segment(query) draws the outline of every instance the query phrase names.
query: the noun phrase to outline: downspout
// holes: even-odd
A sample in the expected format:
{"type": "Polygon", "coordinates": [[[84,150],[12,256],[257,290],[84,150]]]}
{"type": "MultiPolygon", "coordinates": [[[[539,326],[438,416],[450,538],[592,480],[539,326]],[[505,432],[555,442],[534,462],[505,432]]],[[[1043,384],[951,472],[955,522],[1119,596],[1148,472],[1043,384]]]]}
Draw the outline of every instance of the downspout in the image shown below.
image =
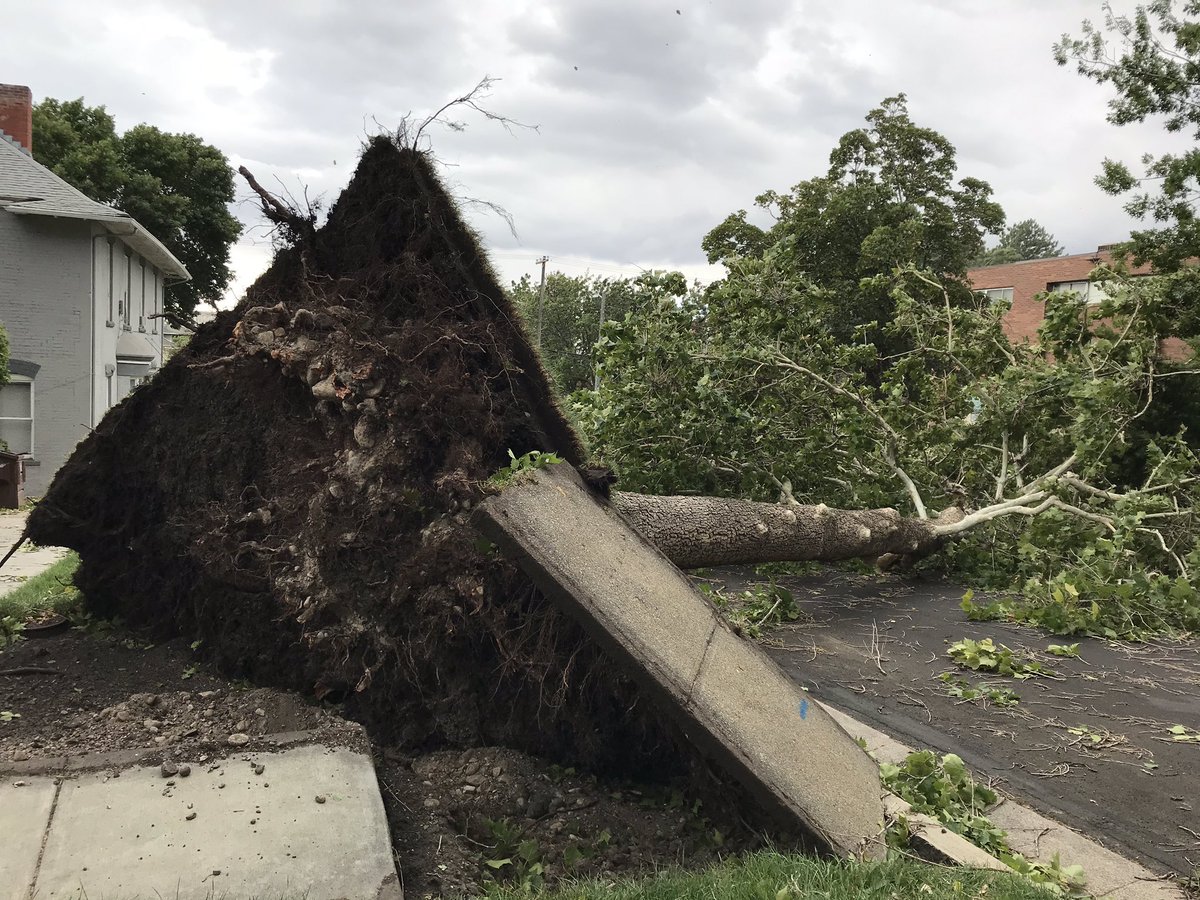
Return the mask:
{"type": "Polygon", "coordinates": [[[97,239],[107,239],[107,233],[93,234],[91,244],[91,290],[89,324],[89,413],[88,430],[94,429],[96,422],[95,402],[97,389],[95,364],[96,358],[96,345],[98,338],[96,331],[96,272],[95,265],[96,255],[95,248],[97,239]]]}

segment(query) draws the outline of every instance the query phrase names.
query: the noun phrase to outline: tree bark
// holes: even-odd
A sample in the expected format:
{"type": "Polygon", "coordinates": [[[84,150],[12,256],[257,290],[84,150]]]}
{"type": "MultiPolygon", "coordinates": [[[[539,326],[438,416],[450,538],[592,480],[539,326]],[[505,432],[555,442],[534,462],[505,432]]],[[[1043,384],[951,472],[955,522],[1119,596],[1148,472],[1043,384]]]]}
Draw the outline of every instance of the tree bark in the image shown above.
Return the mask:
{"type": "Polygon", "coordinates": [[[783,503],[767,503],[703,496],[659,496],[613,491],[610,501],[638,531],[681,568],[788,561],[872,558],[884,565],[916,559],[936,551],[948,539],[940,527],[962,516],[959,510],[948,510],[936,519],[908,518],[893,509],[851,510],[783,503]]]}

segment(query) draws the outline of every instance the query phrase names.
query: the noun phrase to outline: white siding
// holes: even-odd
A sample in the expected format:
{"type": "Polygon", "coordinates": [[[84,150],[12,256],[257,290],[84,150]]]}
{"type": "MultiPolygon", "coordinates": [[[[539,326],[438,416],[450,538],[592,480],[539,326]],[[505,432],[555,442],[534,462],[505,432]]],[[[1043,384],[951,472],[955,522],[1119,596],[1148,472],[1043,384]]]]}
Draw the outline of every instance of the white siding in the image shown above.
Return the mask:
{"type": "Polygon", "coordinates": [[[150,360],[150,372],[158,370],[162,362],[162,332],[160,320],[151,317],[161,309],[162,273],[124,245],[120,239],[98,229],[93,239],[96,251],[94,255],[96,326],[93,342],[93,381],[91,426],[96,426],[110,408],[124,399],[136,385],[137,377],[126,374],[131,369],[127,364],[118,373],[118,360],[150,360]]]}

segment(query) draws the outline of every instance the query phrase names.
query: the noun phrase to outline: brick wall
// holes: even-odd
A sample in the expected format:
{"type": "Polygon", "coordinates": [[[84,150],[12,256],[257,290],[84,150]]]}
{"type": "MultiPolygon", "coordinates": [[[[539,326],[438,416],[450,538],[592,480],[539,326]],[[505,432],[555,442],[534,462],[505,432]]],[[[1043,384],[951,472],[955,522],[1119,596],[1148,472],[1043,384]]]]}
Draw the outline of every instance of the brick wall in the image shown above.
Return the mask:
{"type": "Polygon", "coordinates": [[[55,473],[86,432],[91,415],[91,226],[86,222],[37,216],[17,216],[0,209],[0,321],[7,331],[12,357],[41,365],[34,382],[34,457],[41,465],[28,467],[26,491],[29,496],[41,496],[55,473]]]}
{"type": "Polygon", "coordinates": [[[0,84],[0,131],[4,132],[32,154],[32,94],[29,87],[7,84],[0,84]]]}
{"type": "MultiPolygon", "coordinates": [[[[968,278],[976,290],[1013,287],[1012,306],[1003,324],[1011,341],[1036,340],[1038,328],[1044,317],[1044,304],[1034,297],[1049,289],[1050,285],[1060,282],[1085,281],[1093,269],[1102,262],[1112,262],[1110,251],[1102,250],[1097,252],[1039,260],[1033,260],[973,269],[968,272],[968,278]]],[[[1148,266],[1131,270],[1136,274],[1149,274],[1148,266]]]]}
{"type": "MultiPolygon", "coordinates": [[[[1112,262],[1112,254],[1102,249],[1092,253],[1029,261],[972,269],[968,271],[968,279],[976,290],[1011,287],[1013,291],[1012,305],[1003,323],[1006,333],[1011,341],[1033,341],[1044,318],[1044,303],[1035,299],[1037,295],[1048,290],[1052,284],[1062,282],[1085,281],[1097,264],[1112,262]]],[[[1165,358],[1178,361],[1190,358],[1192,354],[1188,345],[1178,338],[1163,339],[1160,349],[1165,358]]],[[[1145,275],[1151,274],[1150,266],[1145,265],[1130,269],[1132,274],[1145,275]]]]}

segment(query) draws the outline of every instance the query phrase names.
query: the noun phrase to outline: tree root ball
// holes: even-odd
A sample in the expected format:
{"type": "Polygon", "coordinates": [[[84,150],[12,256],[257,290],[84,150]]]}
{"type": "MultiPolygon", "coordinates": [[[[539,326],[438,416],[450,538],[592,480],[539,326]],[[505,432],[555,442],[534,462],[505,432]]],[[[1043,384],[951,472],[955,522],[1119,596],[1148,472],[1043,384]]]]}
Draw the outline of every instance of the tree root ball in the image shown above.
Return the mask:
{"type": "Polygon", "coordinates": [[[686,770],[695,759],[629,680],[616,672],[578,627],[545,601],[519,571],[489,550],[467,523],[467,513],[482,497],[485,481],[514,454],[546,449],[580,466],[585,456],[507,299],[424,155],[379,137],[367,145],[353,180],[319,229],[283,250],[234,311],[220,313],[147,384],[109,412],[60,472],[29,520],[30,537],[40,543],[73,547],[83,558],[77,581],[94,611],[166,634],[191,634],[220,669],[264,684],[301,689],[320,699],[339,701],[379,739],[415,750],[500,744],[601,770],[647,773],[686,770]]]}

